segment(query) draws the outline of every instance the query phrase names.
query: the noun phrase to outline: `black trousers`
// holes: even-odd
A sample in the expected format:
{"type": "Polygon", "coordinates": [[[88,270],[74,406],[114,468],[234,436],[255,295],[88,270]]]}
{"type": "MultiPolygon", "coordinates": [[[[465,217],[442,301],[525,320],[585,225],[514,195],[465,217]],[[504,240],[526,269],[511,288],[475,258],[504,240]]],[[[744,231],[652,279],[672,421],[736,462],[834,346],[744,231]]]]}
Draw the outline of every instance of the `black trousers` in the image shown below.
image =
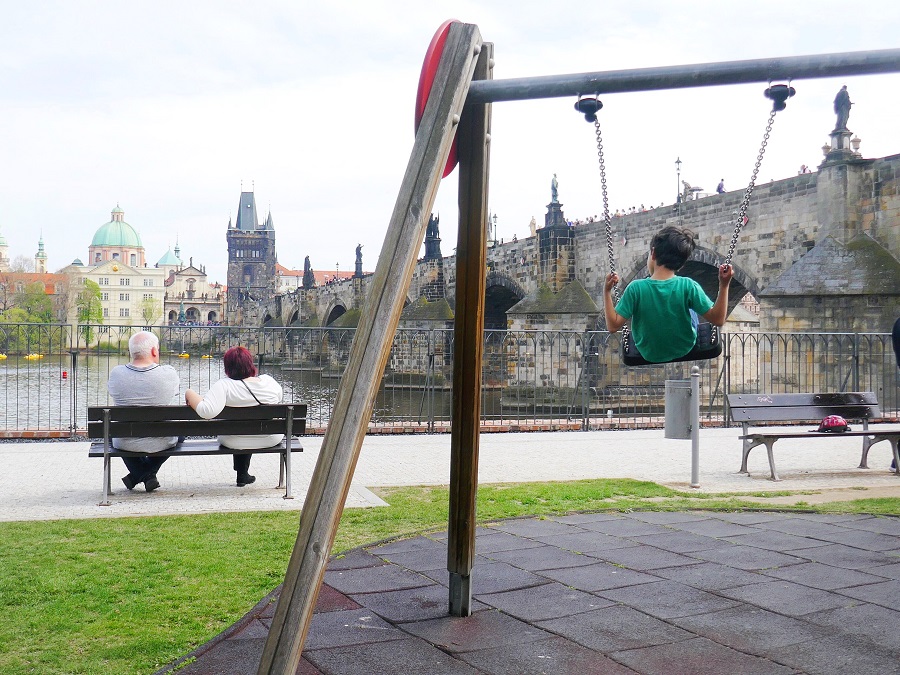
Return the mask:
{"type": "Polygon", "coordinates": [[[239,474],[244,474],[248,473],[252,454],[233,454],[233,469],[239,474]]]}
{"type": "Polygon", "coordinates": [[[143,482],[156,474],[160,467],[169,457],[156,457],[153,453],[139,457],[121,457],[130,474],[134,477],[136,482],[143,482]]]}

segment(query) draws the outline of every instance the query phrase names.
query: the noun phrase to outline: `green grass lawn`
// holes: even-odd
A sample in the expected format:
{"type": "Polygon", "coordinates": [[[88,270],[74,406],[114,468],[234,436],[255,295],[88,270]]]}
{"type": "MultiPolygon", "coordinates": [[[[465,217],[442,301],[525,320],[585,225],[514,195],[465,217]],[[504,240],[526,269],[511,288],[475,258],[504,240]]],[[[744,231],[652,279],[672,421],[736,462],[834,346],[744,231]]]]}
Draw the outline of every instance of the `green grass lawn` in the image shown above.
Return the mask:
{"type": "MultiPolygon", "coordinates": [[[[0,523],[0,674],[147,674],[187,653],[233,623],[282,581],[299,522],[298,513],[255,512],[181,516],[0,523]]],[[[678,492],[653,483],[630,480],[591,480],[569,482],[479,486],[478,520],[606,509],[722,509],[761,508],[760,504],[729,495],[702,495],[678,492]]],[[[415,487],[378,490],[389,507],[345,511],[333,550],[342,551],[390,537],[446,527],[448,489],[415,487]]],[[[900,499],[867,499],[817,506],[814,510],[900,514],[900,499]]]]}

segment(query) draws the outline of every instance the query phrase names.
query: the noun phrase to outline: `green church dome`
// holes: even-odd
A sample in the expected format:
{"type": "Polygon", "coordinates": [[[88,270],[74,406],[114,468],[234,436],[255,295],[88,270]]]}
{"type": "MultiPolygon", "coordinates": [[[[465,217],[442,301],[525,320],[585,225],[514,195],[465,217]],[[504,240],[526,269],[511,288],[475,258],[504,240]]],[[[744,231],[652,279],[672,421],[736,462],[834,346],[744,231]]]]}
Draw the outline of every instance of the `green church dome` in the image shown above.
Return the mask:
{"type": "Polygon", "coordinates": [[[157,267],[172,266],[177,266],[181,265],[181,261],[169,248],[166,253],[157,263],[157,267]]]}
{"type": "Polygon", "coordinates": [[[112,220],[101,226],[94,235],[91,246],[102,247],[115,247],[144,248],[137,230],[123,220],[124,212],[118,205],[112,212],[112,220]]]}

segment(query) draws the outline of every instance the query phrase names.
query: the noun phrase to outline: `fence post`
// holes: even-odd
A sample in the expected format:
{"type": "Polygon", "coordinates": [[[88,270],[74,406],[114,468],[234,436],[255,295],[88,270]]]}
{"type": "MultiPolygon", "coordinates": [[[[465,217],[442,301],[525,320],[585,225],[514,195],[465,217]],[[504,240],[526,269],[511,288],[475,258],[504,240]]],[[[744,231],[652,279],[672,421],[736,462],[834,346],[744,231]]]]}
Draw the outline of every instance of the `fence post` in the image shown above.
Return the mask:
{"type": "Polygon", "coordinates": [[[77,371],[77,361],[78,351],[74,348],[70,348],[70,367],[71,377],[69,378],[70,390],[70,435],[73,439],[77,434],[77,386],[78,382],[77,371]]]}
{"type": "Polygon", "coordinates": [[[590,362],[590,339],[587,332],[583,332],[581,336],[582,356],[581,378],[583,383],[582,390],[582,431],[589,431],[590,406],[589,385],[590,380],[588,370],[588,365],[590,362]]]}

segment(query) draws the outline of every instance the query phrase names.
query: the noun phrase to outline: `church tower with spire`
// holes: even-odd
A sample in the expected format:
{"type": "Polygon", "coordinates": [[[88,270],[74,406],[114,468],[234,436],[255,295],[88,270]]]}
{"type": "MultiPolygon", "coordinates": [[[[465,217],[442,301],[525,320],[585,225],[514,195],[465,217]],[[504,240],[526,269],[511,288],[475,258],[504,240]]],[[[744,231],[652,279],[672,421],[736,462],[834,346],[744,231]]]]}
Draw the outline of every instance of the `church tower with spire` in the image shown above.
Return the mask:
{"type": "Polygon", "coordinates": [[[270,211],[263,224],[258,221],[254,191],[241,191],[237,216],[232,223],[230,218],[226,235],[228,248],[227,291],[227,322],[233,325],[257,325],[260,304],[275,296],[277,282],[274,222],[270,211]]]}
{"type": "Polygon", "coordinates": [[[47,256],[44,247],[44,241],[41,234],[38,245],[38,250],[34,258],[34,271],[39,274],[43,274],[47,273],[47,256]]]}

